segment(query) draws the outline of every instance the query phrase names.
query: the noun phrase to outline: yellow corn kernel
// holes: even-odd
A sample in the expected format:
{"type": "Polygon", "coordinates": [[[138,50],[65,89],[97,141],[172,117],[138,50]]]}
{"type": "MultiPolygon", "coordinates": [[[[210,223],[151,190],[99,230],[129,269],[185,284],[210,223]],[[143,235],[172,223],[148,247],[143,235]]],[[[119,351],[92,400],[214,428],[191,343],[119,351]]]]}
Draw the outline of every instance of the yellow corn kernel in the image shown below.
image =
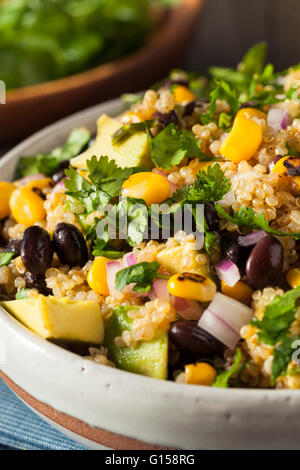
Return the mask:
{"type": "Polygon", "coordinates": [[[235,117],[236,118],[240,117],[244,117],[250,119],[255,118],[255,117],[259,119],[267,119],[267,117],[266,113],[254,108],[242,108],[242,109],[238,111],[235,117]]]}
{"type": "Polygon", "coordinates": [[[189,299],[197,300],[201,302],[206,302],[212,300],[216,293],[216,285],[210,278],[196,274],[192,273],[184,273],[182,274],[176,274],[171,277],[168,281],[168,290],[170,294],[179,297],[189,299]]]}
{"type": "Polygon", "coordinates": [[[42,190],[52,185],[52,179],[50,178],[43,178],[43,179],[31,181],[25,186],[29,189],[37,188],[41,190],[42,190]]]}
{"type": "Polygon", "coordinates": [[[237,163],[243,160],[247,161],[252,158],[262,143],[263,135],[262,130],[260,125],[250,118],[247,118],[243,113],[236,116],[232,129],[228,136],[225,140],[220,149],[220,153],[227,159],[233,162],[237,163]]]}
{"type": "Polygon", "coordinates": [[[9,203],[12,215],[18,224],[24,224],[27,228],[35,224],[35,223],[43,221],[46,216],[46,212],[44,206],[44,201],[40,196],[30,189],[24,187],[15,190],[11,195],[9,203]]]}
{"type": "Polygon", "coordinates": [[[252,299],[253,289],[250,287],[245,283],[241,281],[237,282],[234,286],[231,287],[228,285],[223,281],[221,283],[221,290],[223,294],[236,300],[247,305],[249,305],[252,299]]]}
{"type": "Polygon", "coordinates": [[[185,366],[185,382],[188,384],[200,385],[211,386],[216,378],[216,371],[209,363],[201,362],[203,363],[190,364],[185,366]]]}
{"type": "Polygon", "coordinates": [[[121,122],[128,125],[134,123],[138,123],[142,121],[141,115],[139,113],[131,111],[127,111],[121,115],[121,122]]]}
{"type": "Polygon", "coordinates": [[[154,204],[158,204],[164,201],[169,197],[170,193],[170,186],[167,179],[159,174],[154,173],[150,172],[142,172],[134,174],[127,179],[123,184],[122,189],[122,195],[126,197],[130,197],[144,200],[148,206],[154,204]]]}
{"type": "Polygon", "coordinates": [[[107,281],[107,272],[106,265],[109,259],[101,256],[100,257],[96,257],[88,273],[87,277],[87,281],[91,289],[101,295],[105,296],[109,296],[109,291],[107,281]]]}
{"type": "Polygon", "coordinates": [[[293,288],[300,286],[300,268],[294,268],[290,270],[289,270],[286,276],[287,283],[293,288]]]}
{"type": "Polygon", "coordinates": [[[193,92],[190,91],[187,87],[180,85],[179,85],[175,87],[173,91],[176,103],[190,102],[195,100],[196,98],[193,92]]]}
{"type": "Polygon", "coordinates": [[[6,217],[10,214],[10,209],[9,202],[11,195],[15,189],[15,187],[12,183],[6,182],[0,182],[0,219],[2,219],[6,217]]]}
{"type": "Polygon", "coordinates": [[[195,176],[199,171],[206,171],[209,166],[213,166],[215,162],[212,161],[204,162],[199,161],[197,164],[192,167],[192,171],[195,176]]]}

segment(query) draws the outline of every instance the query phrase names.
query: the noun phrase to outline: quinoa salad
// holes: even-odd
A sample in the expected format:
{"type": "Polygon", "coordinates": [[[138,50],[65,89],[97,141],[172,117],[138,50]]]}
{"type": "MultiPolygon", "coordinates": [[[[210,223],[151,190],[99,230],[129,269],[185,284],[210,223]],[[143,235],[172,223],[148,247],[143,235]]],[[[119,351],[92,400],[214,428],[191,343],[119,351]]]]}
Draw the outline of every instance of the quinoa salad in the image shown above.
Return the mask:
{"type": "Polygon", "coordinates": [[[84,127],[73,130],[62,147],[55,147],[55,135],[52,152],[22,157],[16,166],[14,182],[0,182],[0,303],[3,308],[39,336],[83,357],[100,364],[159,379],[171,380],[181,384],[226,387],[300,389],[300,107],[300,64],[278,73],[266,62],[267,48],[265,43],[258,43],[246,53],[237,68],[210,67],[206,76],[174,69],[168,77],[142,94],[121,97],[127,106],[121,115],[114,117],[103,115],[97,120],[97,132],[94,136],[84,127]]]}

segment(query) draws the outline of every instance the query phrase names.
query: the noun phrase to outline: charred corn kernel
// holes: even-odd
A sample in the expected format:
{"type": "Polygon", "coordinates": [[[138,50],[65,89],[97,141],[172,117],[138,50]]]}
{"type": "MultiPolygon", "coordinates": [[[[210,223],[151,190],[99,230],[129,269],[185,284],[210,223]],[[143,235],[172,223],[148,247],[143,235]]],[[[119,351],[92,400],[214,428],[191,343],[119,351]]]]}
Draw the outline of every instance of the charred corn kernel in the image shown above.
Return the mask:
{"type": "Polygon", "coordinates": [[[109,292],[107,280],[107,272],[106,265],[109,260],[108,258],[103,257],[99,256],[101,257],[96,257],[88,273],[87,277],[87,281],[91,289],[99,294],[104,296],[108,296],[109,292]]]}
{"type": "Polygon", "coordinates": [[[227,159],[235,163],[241,162],[243,160],[247,161],[252,158],[262,143],[263,135],[261,126],[251,118],[247,118],[243,113],[239,115],[238,113],[234,121],[233,127],[227,138],[225,140],[220,149],[220,153],[227,159]]]}
{"type": "Polygon", "coordinates": [[[123,196],[135,198],[144,200],[149,207],[152,204],[158,204],[164,201],[169,197],[170,193],[170,186],[167,179],[160,175],[155,173],[149,172],[144,172],[140,173],[137,173],[129,177],[124,183],[122,187],[122,194],[123,196]]]}
{"type": "Polygon", "coordinates": [[[25,186],[29,189],[37,188],[41,190],[42,190],[52,185],[52,179],[50,178],[43,178],[43,179],[31,181],[25,186]]]}
{"type": "Polygon", "coordinates": [[[243,117],[251,119],[253,118],[264,119],[265,119],[266,121],[267,117],[266,113],[254,108],[242,108],[242,109],[238,111],[235,117],[237,118],[239,117],[243,117]]]}
{"type": "Polygon", "coordinates": [[[285,166],[285,162],[289,159],[294,157],[292,157],[286,156],[277,161],[272,170],[272,173],[277,173],[281,175],[287,175],[287,167],[285,166]]]}
{"type": "Polygon", "coordinates": [[[31,226],[38,222],[41,222],[46,216],[46,212],[44,206],[44,202],[42,198],[32,190],[26,187],[24,187],[15,190],[11,195],[9,203],[12,214],[17,223],[23,224],[27,227],[31,226]]]}
{"type": "Polygon", "coordinates": [[[249,305],[252,299],[253,289],[250,287],[245,283],[241,281],[237,282],[234,286],[231,287],[228,285],[223,281],[221,283],[221,290],[223,294],[236,300],[247,305],[249,305]]]}
{"type": "Polygon", "coordinates": [[[173,91],[176,103],[190,102],[195,100],[196,98],[193,92],[191,92],[188,88],[184,86],[179,85],[175,87],[173,91]]]}
{"type": "Polygon", "coordinates": [[[286,276],[287,283],[293,288],[300,286],[300,268],[294,268],[290,270],[289,270],[286,276]]]}
{"type": "Polygon", "coordinates": [[[12,183],[6,182],[0,182],[0,219],[2,219],[6,217],[10,214],[10,209],[9,202],[11,195],[15,189],[15,187],[12,183]]]}
{"type": "Polygon", "coordinates": [[[185,366],[185,382],[188,384],[200,385],[211,386],[216,378],[216,371],[209,363],[201,362],[203,363],[190,364],[185,366]]]}
{"type": "Polygon", "coordinates": [[[170,294],[179,297],[189,299],[197,300],[203,302],[211,301],[216,293],[216,285],[210,278],[196,274],[190,273],[184,273],[173,275],[168,281],[168,290],[170,294]]]}
{"type": "Polygon", "coordinates": [[[141,115],[139,113],[131,111],[126,111],[128,112],[123,113],[121,117],[121,121],[123,124],[127,124],[138,123],[142,121],[141,115]]]}

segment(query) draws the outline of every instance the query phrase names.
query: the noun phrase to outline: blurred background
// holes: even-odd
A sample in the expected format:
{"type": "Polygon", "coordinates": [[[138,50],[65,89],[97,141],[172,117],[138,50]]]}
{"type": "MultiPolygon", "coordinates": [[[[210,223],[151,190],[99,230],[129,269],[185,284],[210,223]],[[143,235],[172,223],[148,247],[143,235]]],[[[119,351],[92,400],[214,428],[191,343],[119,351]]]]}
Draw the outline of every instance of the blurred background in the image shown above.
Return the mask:
{"type": "Polygon", "coordinates": [[[299,61],[298,45],[300,41],[298,30],[298,20],[300,13],[300,0],[196,0],[0,0],[0,79],[7,83],[7,105],[0,105],[0,148],[4,149],[44,126],[74,112],[115,97],[125,92],[132,92],[143,89],[164,76],[170,68],[181,67],[204,72],[209,65],[236,66],[248,47],[265,39],[269,46],[268,60],[275,64],[276,69],[283,69],[299,61]]]}

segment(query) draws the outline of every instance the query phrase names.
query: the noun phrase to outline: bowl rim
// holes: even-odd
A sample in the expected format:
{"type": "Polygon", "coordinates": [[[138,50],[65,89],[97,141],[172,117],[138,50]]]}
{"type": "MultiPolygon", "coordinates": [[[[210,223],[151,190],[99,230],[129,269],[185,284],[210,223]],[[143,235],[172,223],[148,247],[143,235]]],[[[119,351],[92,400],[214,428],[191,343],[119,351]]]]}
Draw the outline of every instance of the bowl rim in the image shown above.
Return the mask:
{"type": "Polygon", "coordinates": [[[166,18],[162,23],[150,36],[145,45],[132,53],[117,59],[78,73],[57,79],[19,88],[8,90],[6,94],[6,105],[13,104],[21,100],[29,100],[48,96],[54,93],[60,93],[71,90],[75,90],[101,80],[109,79],[113,70],[125,70],[135,62],[144,61],[147,56],[152,54],[159,50],[162,44],[171,41],[168,38],[170,32],[177,29],[182,22],[193,19],[200,12],[203,7],[204,0],[180,0],[179,4],[174,7],[168,8],[166,18]]]}
{"type": "MultiPolygon", "coordinates": [[[[30,147],[35,146],[40,149],[43,145],[43,141],[51,136],[55,133],[60,133],[60,138],[64,140],[70,129],[78,125],[84,126],[85,122],[91,120],[96,124],[95,116],[107,113],[113,116],[119,114],[124,108],[124,106],[119,98],[117,98],[75,113],[52,124],[37,132],[24,140],[3,156],[0,159],[0,172],[4,168],[12,163],[11,160],[16,160],[30,147]]],[[[151,381],[152,387],[156,387],[157,391],[172,393],[181,391],[185,394],[189,394],[191,397],[196,395],[198,390],[206,390],[210,393],[229,395],[243,394],[244,397],[253,398],[268,394],[274,396],[291,394],[295,395],[296,390],[280,389],[238,388],[223,388],[199,386],[192,386],[185,384],[179,384],[169,380],[159,380],[117,369],[109,368],[100,364],[92,363],[98,368],[110,369],[113,378],[121,374],[122,378],[130,380],[134,374],[137,382],[143,387],[151,381]]],[[[46,348],[61,356],[62,360],[76,357],[79,360],[83,360],[81,356],[70,352],[48,341],[43,339],[16,320],[4,309],[0,306],[0,329],[4,321],[11,328],[16,329],[16,334],[23,336],[37,346],[46,348]]]]}

